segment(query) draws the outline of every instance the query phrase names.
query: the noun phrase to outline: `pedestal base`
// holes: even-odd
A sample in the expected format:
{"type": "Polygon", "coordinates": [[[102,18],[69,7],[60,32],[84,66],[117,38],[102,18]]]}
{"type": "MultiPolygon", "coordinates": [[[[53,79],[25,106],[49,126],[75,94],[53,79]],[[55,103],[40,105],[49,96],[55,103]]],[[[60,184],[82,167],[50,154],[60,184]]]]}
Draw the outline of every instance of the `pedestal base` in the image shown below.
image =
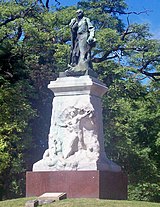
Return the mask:
{"type": "Polygon", "coordinates": [[[122,172],[95,171],[57,171],[51,172],[27,172],[26,177],[26,196],[28,197],[35,196],[39,196],[46,192],[63,192],[67,193],[67,198],[92,198],[113,199],[117,199],[121,200],[123,199],[127,199],[127,176],[122,172]]]}

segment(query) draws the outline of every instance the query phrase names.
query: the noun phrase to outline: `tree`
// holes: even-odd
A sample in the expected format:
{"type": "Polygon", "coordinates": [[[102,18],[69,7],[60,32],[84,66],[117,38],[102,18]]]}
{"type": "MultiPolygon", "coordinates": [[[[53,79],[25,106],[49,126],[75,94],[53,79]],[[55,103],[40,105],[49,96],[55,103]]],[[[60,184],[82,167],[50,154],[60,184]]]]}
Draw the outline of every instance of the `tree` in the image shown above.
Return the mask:
{"type": "Polygon", "coordinates": [[[0,38],[0,96],[1,108],[0,123],[1,127],[0,132],[0,158],[1,162],[0,169],[0,180],[1,190],[0,195],[1,199],[10,198],[24,195],[24,191],[23,187],[25,183],[25,172],[26,168],[30,169],[30,154],[36,150],[36,144],[38,147],[40,142],[42,147],[44,142],[39,139],[40,132],[41,136],[46,135],[47,121],[49,122],[49,118],[45,118],[43,110],[46,103],[50,106],[51,98],[50,91],[47,91],[46,86],[50,78],[53,79],[55,78],[53,59],[54,50],[52,44],[52,34],[48,35],[49,33],[45,25],[47,20],[46,15],[46,10],[37,3],[33,1],[2,1],[0,5],[0,17],[1,21],[0,38]],[[35,125],[39,126],[39,130],[35,127],[35,125]],[[47,101],[47,96],[49,95],[49,101],[47,101]],[[42,16],[44,21],[41,23],[42,16]],[[43,124],[43,130],[40,130],[43,124]]]}
{"type": "MultiPolygon", "coordinates": [[[[104,100],[104,111],[105,113],[104,120],[106,139],[106,152],[110,158],[120,164],[129,176],[130,185],[129,186],[129,195],[130,199],[149,200],[159,201],[160,184],[158,183],[159,177],[159,162],[157,158],[159,155],[157,141],[159,134],[159,105],[158,107],[159,98],[158,91],[154,88],[149,80],[144,81],[145,78],[150,78],[155,81],[159,81],[159,41],[151,38],[148,25],[129,24],[129,19],[126,28],[119,15],[128,15],[137,12],[126,12],[127,6],[124,1],[84,1],[78,3],[79,8],[84,9],[86,14],[93,22],[97,31],[97,45],[92,54],[92,60],[94,63],[94,69],[98,72],[99,76],[108,87],[108,93],[104,100]]],[[[62,15],[66,10],[58,12],[62,15]]],[[[66,22],[62,22],[65,27],[66,22]]],[[[66,42],[69,40],[66,37],[66,42]]]]}
{"type": "Polygon", "coordinates": [[[159,155],[158,143],[159,131],[159,93],[157,89],[153,87],[152,82],[141,82],[145,78],[151,78],[155,81],[159,81],[159,41],[152,39],[147,25],[129,24],[126,28],[118,17],[122,14],[129,14],[133,12],[125,12],[126,6],[124,1],[106,1],[96,1],[81,2],[78,6],[86,8],[89,14],[96,26],[97,30],[97,46],[93,54],[93,60],[96,64],[94,66],[102,79],[108,87],[108,93],[104,100],[104,120],[106,139],[106,151],[109,157],[121,165],[128,174],[130,186],[129,191],[130,199],[150,200],[159,201],[160,183],[158,182],[159,178],[159,162],[157,158],[159,155]]]}
{"type": "MultiPolygon", "coordinates": [[[[99,77],[108,87],[108,93],[104,98],[104,120],[106,152],[109,158],[120,164],[129,175],[130,187],[130,199],[151,200],[157,201],[160,199],[158,194],[160,187],[158,182],[160,165],[159,160],[159,148],[160,144],[159,125],[159,64],[160,58],[159,54],[160,45],[158,40],[154,40],[149,32],[148,25],[130,24],[128,15],[134,14],[141,15],[135,12],[129,11],[124,0],[91,0],[78,2],[78,8],[84,9],[85,13],[92,21],[96,29],[97,44],[92,53],[92,60],[94,64],[94,69],[98,73],[99,77]],[[121,18],[122,15],[127,17],[128,25],[125,26],[121,18]]],[[[69,51],[70,31],[68,25],[70,19],[74,17],[77,8],[73,7],[56,7],[52,8],[49,1],[39,1],[30,0],[18,1],[10,0],[0,2],[0,17],[1,21],[0,36],[0,57],[1,61],[0,66],[0,100],[2,104],[0,119],[1,128],[0,133],[0,157],[1,161],[0,170],[1,174],[0,179],[0,185],[14,190],[17,189],[17,195],[22,193],[22,186],[18,184],[23,182],[24,176],[22,176],[25,169],[31,169],[31,165],[40,158],[40,156],[47,143],[47,136],[49,128],[51,104],[53,94],[46,88],[49,81],[55,79],[59,71],[64,71],[67,67],[67,63],[69,59],[69,51]],[[11,177],[5,184],[2,175],[6,174],[6,179],[11,177]],[[7,115],[2,117],[2,113],[7,115]]],[[[8,193],[0,196],[4,198],[14,197],[13,192],[8,193]]],[[[59,5],[57,0],[54,5],[59,5]]]]}

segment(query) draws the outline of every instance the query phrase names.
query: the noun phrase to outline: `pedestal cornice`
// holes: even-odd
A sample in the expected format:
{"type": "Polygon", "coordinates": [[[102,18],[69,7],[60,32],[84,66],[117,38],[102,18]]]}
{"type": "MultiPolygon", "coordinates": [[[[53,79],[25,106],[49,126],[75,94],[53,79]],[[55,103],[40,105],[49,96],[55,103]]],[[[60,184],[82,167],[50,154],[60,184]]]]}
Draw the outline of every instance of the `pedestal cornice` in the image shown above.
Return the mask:
{"type": "Polygon", "coordinates": [[[47,88],[51,89],[53,91],[55,96],[59,96],[80,95],[85,95],[87,94],[95,96],[101,97],[107,92],[107,88],[102,82],[95,78],[91,77],[87,75],[88,76],[70,77],[65,77],[57,78],[57,80],[55,81],[51,81],[47,88]]]}

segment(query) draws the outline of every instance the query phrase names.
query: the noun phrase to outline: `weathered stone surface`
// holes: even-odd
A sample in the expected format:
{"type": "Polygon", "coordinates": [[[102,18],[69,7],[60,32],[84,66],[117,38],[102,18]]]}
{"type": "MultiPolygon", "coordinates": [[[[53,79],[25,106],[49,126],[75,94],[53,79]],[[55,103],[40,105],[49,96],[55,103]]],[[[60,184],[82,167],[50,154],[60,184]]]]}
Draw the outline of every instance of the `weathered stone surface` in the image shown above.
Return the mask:
{"type": "Polygon", "coordinates": [[[95,78],[91,78],[90,76],[86,75],[87,76],[71,77],[63,77],[59,78],[55,81],[51,81],[48,87],[53,91],[55,96],[53,100],[53,106],[52,113],[50,130],[48,138],[48,149],[44,152],[43,159],[39,161],[33,165],[33,171],[52,171],[75,170],[100,170],[117,171],[121,171],[121,168],[119,166],[107,159],[104,148],[103,126],[102,119],[102,108],[101,97],[106,93],[107,89],[105,85],[101,82],[95,78]]]}
{"type": "Polygon", "coordinates": [[[55,200],[51,199],[39,199],[38,201],[38,205],[50,204],[51,203],[55,202],[55,200]]]}
{"type": "Polygon", "coordinates": [[[58,200],[66,199],[67,198],[67,194],[62,192],[48,192],[50,193],[45,193],[38,197],[39,201],[41,199],[47,199],[45,200],[49,199],[58,200]]]}
{"type": "Polygon", "coordinates": [[[37,207],[38,205],[38,200],[30,200],[25,203],[25,207],[37,207]]]}

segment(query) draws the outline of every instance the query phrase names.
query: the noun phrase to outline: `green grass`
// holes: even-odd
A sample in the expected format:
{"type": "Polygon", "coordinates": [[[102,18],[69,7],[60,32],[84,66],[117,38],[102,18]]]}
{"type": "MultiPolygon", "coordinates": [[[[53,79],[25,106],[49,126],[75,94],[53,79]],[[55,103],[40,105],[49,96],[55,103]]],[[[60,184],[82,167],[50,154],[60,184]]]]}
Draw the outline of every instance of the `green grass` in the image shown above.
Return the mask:
{"type": "Polygon", "coordinates": [[[10,200],[0,201],[0,207],[25,207],[25,205],[26,201],[35,199],[37,198],[21,198],[17,199],[14,199],[10,200]]]}
{"type": "MultiPolygon", "coordinates": [[[[160,207],[160,203],[145,202],[139,201],[119,201],[111,200],[93,199],[64,199],[66,200],[59,201],[53,202],[55,203],[43,205],[43,207],[160,207]]],[[[32,200],[36,198],[21,198],[19,199],[15,199],[3,201],[0,202],[0,207],[24,207],[27,200],[32,200]]]]}

